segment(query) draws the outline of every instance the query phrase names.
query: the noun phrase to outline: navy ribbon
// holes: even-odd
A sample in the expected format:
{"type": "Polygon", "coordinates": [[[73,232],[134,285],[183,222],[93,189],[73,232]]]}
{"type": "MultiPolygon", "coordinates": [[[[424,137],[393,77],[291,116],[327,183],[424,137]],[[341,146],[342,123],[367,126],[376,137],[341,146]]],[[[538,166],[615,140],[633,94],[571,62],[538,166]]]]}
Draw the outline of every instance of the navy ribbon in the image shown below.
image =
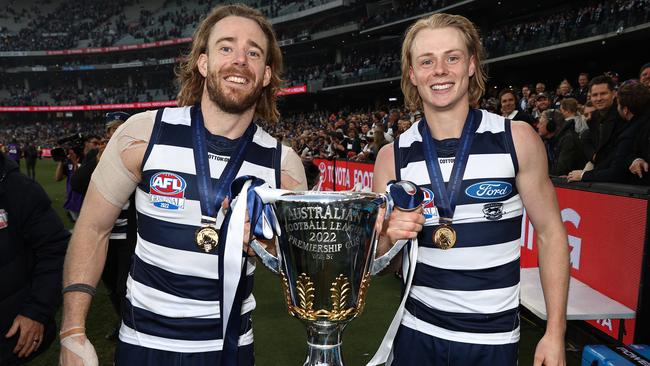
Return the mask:
{"type": "Polygon", "coordinates": [[[216,212],[223,202],[225,195],[241,166],[243,162],[246,148],[252,140],[257,127],[254,123],[251,123],[244,133],[241,140],[232,154],[227,164],[217,182],[216,187],[212,184],[210,170],[208,153],[203,116],[201,110],[200,105],[195,105],[191,111],[193,130],[193,140],[194,148],[196,173],[202,216],[202,223],[216,223],[216,212]],[[212,196],[214,204],[209,200],[212,196]]]}
{"type": "Polygon", "coordinates": [[[434,139],[431,135],[425,116],[421,121],[423,128],[422,135],[424,156],[428,172],[431,179],[431,188],[434,193],[434,201],[435,205],[438,209],[440,220],[449,223],[452,221],[456,206],[458,194],[460,190],[462,182],[462,178],[467,164],[470,148],[475,135],[475,113],[481,113],[470,108],[462,132],[458,149],[456,153],[454,163],[449,181],[447,185],[445,185],[439,162],[434,139]]]}

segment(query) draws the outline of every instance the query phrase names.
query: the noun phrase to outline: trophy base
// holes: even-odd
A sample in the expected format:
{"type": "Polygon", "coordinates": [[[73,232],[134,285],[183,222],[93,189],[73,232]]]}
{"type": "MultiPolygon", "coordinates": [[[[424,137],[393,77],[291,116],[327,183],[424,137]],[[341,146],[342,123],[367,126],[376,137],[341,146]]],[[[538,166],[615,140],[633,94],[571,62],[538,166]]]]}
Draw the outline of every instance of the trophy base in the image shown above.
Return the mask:
{"type": "Polygon", "coordinates": [[[306,322],[308,337],[308,354],[303,366],[344,366],[342,358],[341,345],[341,336],[347,322],[343,323],[335,323],[324,321],[318,321],[316,322],[306,322]]]}

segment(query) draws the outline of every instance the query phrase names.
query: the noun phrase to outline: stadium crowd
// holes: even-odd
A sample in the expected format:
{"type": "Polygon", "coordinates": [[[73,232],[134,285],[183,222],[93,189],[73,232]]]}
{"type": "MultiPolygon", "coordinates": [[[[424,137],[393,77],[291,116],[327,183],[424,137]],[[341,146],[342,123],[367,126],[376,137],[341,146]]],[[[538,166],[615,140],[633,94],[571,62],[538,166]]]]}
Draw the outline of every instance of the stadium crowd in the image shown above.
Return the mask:
{"type": "MultiPolygon", "coordinates": [[[[547,89],[543,83],[525,84],[515,89],[505,89],[496,94],[492,91],[476,106],[512,119],[529,122],[538,131],[547,148],[550,174],[570,179],[630,183],[636,182],[629,172],[632,163],[637,158],[648,161],[648,130],[650,123],[650,64],[645,64],[640,71],[639,78],[620,83],[616,74],[611,72],[589,79],[588,74],[582,73],[576,78],[575,88],[568,79],[560,81],[555,89],[547,89]]],[[[317,111],[283,115],[278,124],[264,124],[264,128],[280,141],[294,149],[306,163],[314,158],[339,159],[372,162],[380,148],[393,140],[420,118],[422,112],[399,108],[390,109],[383,107],[378,110],[348,108],[338,111],[317,111]]],[[[0,125],[0,144],[7,145],[14,137],[24,144],[28,142],[45,147],[55,147],[58,139],[75,133],[102,135],[102,124],[91,122],[50,122],[36,124],[12,123],[0,125]]],[[[647,176],[641,173],[644,184],[648,183],[647,176]]],[[[647,164],[639,167],[647,170],[647,164]]]]}
{"type": "MultiPolygon", "coordinates": [[[[125,7],[142,0],[121,0],[107,5],[99,1],[86,1],[83,6],[75,3],[63,3],[51,13],[43,14],[40,9],[34,7],[33,12],[16,14],[9,6],[5,17],[13,16],[15,21],[24,21],[27,25],[18,32],[12,32],[5,27],[0,27],[0,51],[52,50],[78,48],[81,40],[88,40],[85,46],[94,47],[113,45],[127,36],[134,42],[148,42],[189,36],[205,11],[213,6],[214,0],[199,0],[195,7],[175,0],[167,0],[166,4],[176,4],[175,9],[160,13],[153,13],[151,9],[141,7],[137,19],[127,19],[124,13],[125,7]],[[69,22],[71,16],[75,21],[69,22]]],[[[483,42],[487,55],[491,57],[527,50],[613,31],[621,31],[628,27],[650,21],[650,0],[594,0],[589,4],[569,9],[560,9],[541,20],[522,21],[502,25],[492,29],[482,29],[483,42]]],[[[419,15],[452,5],[457,1],[439,0],[408,1],[358,20],[361,28],[368,28],[419,15]]],[[[326,0],[305,2],[260,0],[248,2],[259,8],[271,18],[303,10],[323,4],[326,0]]],[[[331,28],[333,24],[322,25],[318,24],[312,29],[302,29],[299,34],[307,34],[331,28]]],[[[283,35],[280,30],[281,38],[288,38],[290,33],[283,35]]]]}

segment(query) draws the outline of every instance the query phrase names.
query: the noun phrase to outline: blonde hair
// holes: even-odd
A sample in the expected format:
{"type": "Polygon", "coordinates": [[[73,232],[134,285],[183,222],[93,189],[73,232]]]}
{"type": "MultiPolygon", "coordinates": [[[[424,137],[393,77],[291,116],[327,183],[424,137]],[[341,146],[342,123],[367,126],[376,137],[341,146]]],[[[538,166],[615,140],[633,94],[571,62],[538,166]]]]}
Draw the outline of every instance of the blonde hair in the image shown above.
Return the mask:
{"type": "Polygon", "coordinates": [[[412,84],[409,76],[409,72],[412,66],[411,53],[412,46],[417,33],[426,28],[433,29],[451,27],[459,30],[464,40],[470,56],[474,58],[475,68],[474,76],[470,77],[468,94],[470,104],[477,103],[485,91],[485,87],[487,76],[481,65],[483,52],[481,43],[478,32],[473,23],[466,18],[462,16],[443,13],[439,13],[420,19],[410,26],[406,32],[401,52],[401,65],[402,71],[401,86],[405,101],[405,105],[409,108],[422,109],[422,100],[418,92],[417,87],[412,84]]]}
{"type": "Polygon", "coordinates": [[[282,54],[271,24],[261,12],[242,4],[217,6],[203,19],[194,33],[192,47],[189,53],[180,64],[176,70],[176,80],[180,88],[177,98],[178,106],[190,106],[200,102],[204,87],[205,79],[198,69],[198,61],[201,54],[207,53],[209,36],[215,24],[228,16],[236,16],[245,18],[255,21],[260,27],[266,36],[268,43],[268,51],[266,57],[266,65],[271,68],[271,76],[270,83],[266,86],[257,102],[255,113],[264,120],[271,122],[277,122],[280,114],[277,108],[277,92],[280,88],[282,83],[281,75],[282,71],[282,54]]]}

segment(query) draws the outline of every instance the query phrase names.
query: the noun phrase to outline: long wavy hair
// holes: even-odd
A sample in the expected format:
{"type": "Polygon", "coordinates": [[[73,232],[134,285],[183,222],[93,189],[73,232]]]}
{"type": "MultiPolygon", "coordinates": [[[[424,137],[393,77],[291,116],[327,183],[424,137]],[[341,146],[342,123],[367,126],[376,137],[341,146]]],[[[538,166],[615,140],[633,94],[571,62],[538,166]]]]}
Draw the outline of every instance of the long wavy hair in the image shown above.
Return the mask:
{"type": "Polygon", "coordinates": [[[203,19],[194,33],[192,47],[189,53],[176,69],[176,80],[180,88],[177,98],[178,106],[189,106],[200,103],[204,87],[205,79],[198,70],[198,61],[201,54],[207,53],[208,39],[214,25],[221,20],[229,16],[237,16],[253,20],[258,24],[266,36],[268,43],[268,51],[266,57],[266,65],[271,68],[271,76],[270,83],[263,90],[262,94],[257,102],[255,113],[264,120],[271,122],[277,122],[280,116],[277,106],[277,98],[276,93],[280,89],[282,82],[281,76],[282,72],[282,54],[271,24],[260,11],[241,4],[232,4],[234,5],[217,6],[203,19]]]}
{"type": "Polygon", "coordinates": [[[468,95],[470,104],[477,103],[485,91],[485,87],[487,76],[481,65],[483,53],[483,50],[477,29],[471,21],[462,16],[443,13],[439,13],[420,19],[410,26],[406,32],[401,52],[401,66],[402,72],[401,83],[401,87],[405,100],[405,104],[408,108],[422,110],[422,100],[418,92],[417,87],[412,84],[409,76],[409,72],[413,64],[411,57],[411,49],[415,38],[418,32],[427,28],[434,29],[450,27],[459,30],[464,40],[470,56],[474,57],[475,67],[475,71],[474,75],[470,77],[468,95]]]}

